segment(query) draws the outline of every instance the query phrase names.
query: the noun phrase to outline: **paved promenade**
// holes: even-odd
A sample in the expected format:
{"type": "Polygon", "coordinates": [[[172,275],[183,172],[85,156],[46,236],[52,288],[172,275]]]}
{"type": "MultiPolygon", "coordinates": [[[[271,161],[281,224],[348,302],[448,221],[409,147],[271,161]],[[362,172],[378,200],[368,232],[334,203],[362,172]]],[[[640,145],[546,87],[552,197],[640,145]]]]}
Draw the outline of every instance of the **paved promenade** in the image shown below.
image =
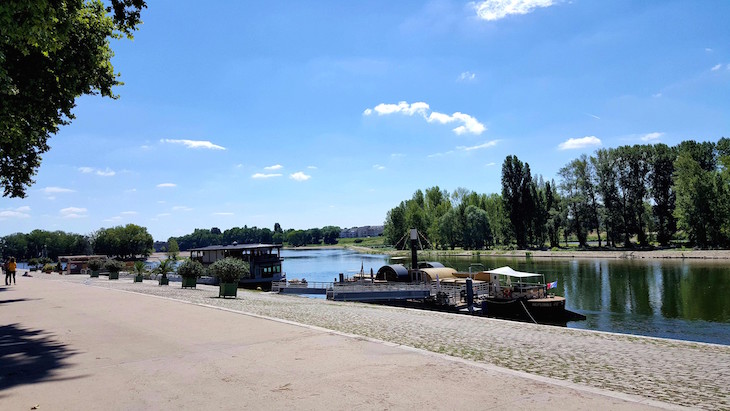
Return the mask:
{"type": "Polygon", "coordinates": [[[38,405],[40,410],[102,409],[127,410],[152,409],[570,409],[677,409],[681,405],[709,409],[729,409],[730,347],[623,336],[395,308],[331,302],[240,290],[239,300],[218,300],[216,287],[202,286],[193,290],[180,290],[179,283],[160,288],[152,281],[134,285],[130,279],[113,280],[38,274],[34,278],[18,277],[18,286],[0,287],[0,409],[23,410],[38,405]],[[626,370],[626,363],[642,360],[626,370]]]}

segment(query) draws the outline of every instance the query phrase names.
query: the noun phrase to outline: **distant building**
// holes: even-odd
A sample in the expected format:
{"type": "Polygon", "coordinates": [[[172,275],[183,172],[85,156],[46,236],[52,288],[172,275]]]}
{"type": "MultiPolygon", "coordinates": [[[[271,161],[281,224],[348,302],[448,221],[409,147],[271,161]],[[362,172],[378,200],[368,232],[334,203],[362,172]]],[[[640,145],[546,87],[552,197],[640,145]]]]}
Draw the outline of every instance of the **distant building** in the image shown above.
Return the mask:
{"type": "Polygon", "coordinates": [[[384,230],[384,226],[370,226],[354,227],[346,229],[342,229],[340,234],[340,238],[356,238],[371,237],[375,237],[383,235],[384,230]]]}

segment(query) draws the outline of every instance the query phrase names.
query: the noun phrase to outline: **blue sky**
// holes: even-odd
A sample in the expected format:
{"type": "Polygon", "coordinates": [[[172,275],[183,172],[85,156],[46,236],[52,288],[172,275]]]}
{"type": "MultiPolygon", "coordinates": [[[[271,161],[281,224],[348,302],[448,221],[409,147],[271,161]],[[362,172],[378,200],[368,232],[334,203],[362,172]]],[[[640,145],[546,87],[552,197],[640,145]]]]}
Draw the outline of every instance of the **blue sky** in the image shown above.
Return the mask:
{"type": "Polygon", "coordinates": [[[188,233],[197,228],[245,226],[297,228],[383,224],[386,212],[417,190],[436,185],[451,191],[461,186],[481,193],[499,192],[501,165],[507,155],[516,155],[547,179],[555,178],[559,168],[583,153],[591,154],[600,147],[659,142],[673,145],[685,139],[714,140],[730,135],[730,2],[541,0],[455,1],[207,2],[151,1],[133,41],[114,41],[114,65],[125,85],[117,88],[118,101],[89,95],[77,99],[76,119],[55,136],[26,199],[0,199],[0,235],[42,229],[88,234],[100,228],[133,223],[145,226],[157,241],[188,233]]]}

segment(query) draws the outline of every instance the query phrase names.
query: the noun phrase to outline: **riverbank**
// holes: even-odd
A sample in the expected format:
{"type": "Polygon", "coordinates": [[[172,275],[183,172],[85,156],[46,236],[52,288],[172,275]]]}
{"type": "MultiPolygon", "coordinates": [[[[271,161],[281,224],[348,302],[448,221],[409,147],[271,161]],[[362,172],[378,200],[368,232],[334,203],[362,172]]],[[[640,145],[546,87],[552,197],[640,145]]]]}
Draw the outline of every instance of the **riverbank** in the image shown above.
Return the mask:
{"type": "MultiPolygon", "coordinates": [[[[493,250],[419,250],[419,260],[442,257],[473,257],[477,256],[486,257],[533,258],[568,258],[572,259],[579,258],[602,259],[687,259],[710,260],[730,260],[730,250],[673,250],[669,249],[663,250],[589,250],[568,249],[552,250],[493,250]]],[[[410,258],[410,251],[377,249],[365,247],[349,246],[348,248],[362,253],[383,254],[410,258]]]]}
{"type": "Polygon", "coordinates": [[[128,278],[117,281],[82,277],[39,274],[40,279],[51,280],[157,296],[191,303],[211,306],[318,327],[445,355],[490,367],[506,368],[513,371],[561,381],[590,389],[597,389],[690,407],[706,409],[730,409],[730,346],[708,344],[571,329],[443,313],[373,305],[337,302],[242,290],[236,300],[212,298],[217,295],[217,288],[203,285],[193,290],[183,290],[175,283],[168,287],[160,287],[151,281],[136,285],[128,278]]]}

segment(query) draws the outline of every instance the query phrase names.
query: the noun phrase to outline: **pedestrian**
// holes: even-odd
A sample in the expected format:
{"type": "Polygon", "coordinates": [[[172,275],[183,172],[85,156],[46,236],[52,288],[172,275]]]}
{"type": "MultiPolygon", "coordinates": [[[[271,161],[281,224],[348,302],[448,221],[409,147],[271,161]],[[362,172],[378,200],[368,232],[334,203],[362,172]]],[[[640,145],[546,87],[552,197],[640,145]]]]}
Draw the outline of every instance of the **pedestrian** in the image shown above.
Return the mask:
{"type": "Polygon", "coordinates": [[[7,267],[6,279],[7,285],[10,285],[9,281],[11,276],[12,276],[12,280],[13,284],[17,284],[15,278],[16,271],[17,267],[16,261],[14,257],[10,257],[10,260],[7,267]]]}

